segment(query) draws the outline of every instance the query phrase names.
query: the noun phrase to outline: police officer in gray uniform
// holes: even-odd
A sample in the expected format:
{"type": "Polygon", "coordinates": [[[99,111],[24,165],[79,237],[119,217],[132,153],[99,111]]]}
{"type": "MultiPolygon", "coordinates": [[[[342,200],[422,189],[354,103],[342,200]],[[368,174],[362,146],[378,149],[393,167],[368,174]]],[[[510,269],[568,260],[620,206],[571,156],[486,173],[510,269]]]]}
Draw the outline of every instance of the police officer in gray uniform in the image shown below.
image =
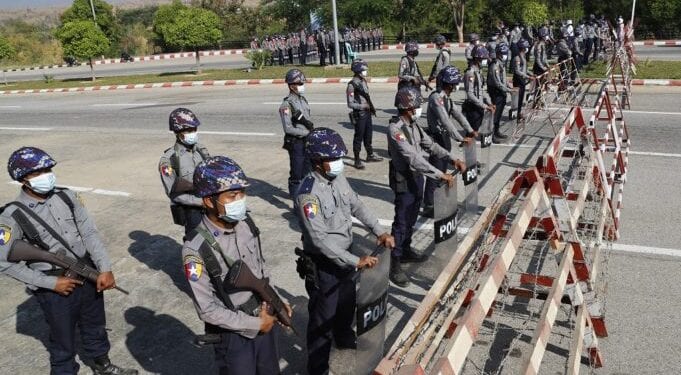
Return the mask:
{"type": "Polygon", "coordinates": [[[538,32],[539,37],[535,44],[533,51],[534,62],[533,69],[533,73],[538,76],[546,72],[549,68],[547,58],[546,50],[547,48],[546,43],[549,39],[549,32],[547,27],[541,27],[538,32]]]}
{"type": "Polygon", "coordinates": [[[425,85],[429,90],[430,88],[425,80],[415,59],[419,53],[419,47],[417,43],[412,41],[407,43],[405,46],[405,51],[406,55],[401,58],[398,73],[398,91],[404,87],[414,87],[421,93],[421,86],[425,85]]]}
{"type": "Polygon", "coordinates": [[[164,189],[171,202],[171,211],[174,223],[185,227],[185,236],[193,230],[201,220],[202,212],[202,206],[201,199],[194,194],[193,177],[195,166],[210,156],[205,146],[198,143],[198,129],[200,122],[193,112],[185,108],[177,108],[170,113],[169,120],[169,129],[175,133],[176,141],[173,147],[166,149],[159,163],[159,172],[164,189]]]}
{"type": "MultiPolygon", "coordinates": [[[[431,82],[437,78],[441,70],[450,65],[451,52],[445,47],[446,39],[443,35],[437,35],[434,41],[435,45],[439,52],[434,62],[428,81],[431,82]]],[[[439,81],[436,81],[436,90],[442,89],[437,85],[439,81]]]]}
{"type": "Polygon", "coordinates": [[[290,172],[288,182],[288,187],[291,198],[295,200],[295,194],[301,181],[309,169],[309,163],[306,158],[304,152],[304,146],[305,138],[313,128],[314,126],[311,120],[310,107],[304,95],[305,91],[305,84],[306,80],[304,75],[299,69],[292,69],[287,72],[285,80],[288,85],[289,93],[283,100],[279,110],[280,117],[285,135],[283,148],[287,150],[289,154],[290,164],[290,172]]]}
{"type": "MultiPolygon", "coordinates": [[[[532,74],[528,74],[526,55],[530,45],[528,41],[524,39],[520,39],[518,43],[518,55],[514,57],[512,62],[513,72],[513,86],[518,89],[518,95],[517,116],[518,120],[522,120],[522,108],[524,100],[526,87],[530,80],[535,78],[532,74]]],[[[509,118],[513,118],[511,111],[513,110],[509,108],[509,118]]]]}
{"type": "MultiPolygon", "coordinates": [[[[436,143],[448,151],[452,149],[452,139],[459,145],[463,142],[472,143],[478,135],[472,128],[457,106],[452,101],[450,95],[460,82],[462,77],[457,67],[448,66],[439,72],[437,79],[437,84],[440,88],[429,95],[427,116],[428,128],[426,132],[436,143]],[[450,117],[454,118],[463,127],[465,138],[451,121],[450,117]]],[[[424,194],[424,204],[423,217],[434,217],[434,193],[437,183],[432,179],[427,179],[424,194]]],[[[430,155],[429,162],[440,170],[446,173],[448,159],[430,155]]]]}
{"type": "Polygon", "coordinates": [[[486,48],[479,44],[472,52],[473,59],[464,75],[464,85],[466,93],[466,98],[462,106],[462,110],[471,127],[476,131],[481,127],[484,111],[494,111],[494,107],[488,97],[484,94],[483,87],[483,81],[480,70],[483,60],[489,59],[489,54],[486,48]]]}
{"type": "Polygon", "coordinates": [[[360,157],[361,147],[363,141],[367,154],[366,162],[379,162],[384,159],[374,154],[372,144],[373,126],[371,117],[376,115],[376,111],[369,95],[369,91],[366,79],[368,72],[368,65],[363,59],[357,59],[352,63],[351,70],[355,74],[347,86],[346,93],[347,105],[352,111],[350,115],[355,130],[353,141],[354,167],[358,169],[364,169],[365,167],[360,157]]]}
{"type": "Polygon", "coordinates": [[[358,269],[374,266],[379,259],[367,255],[359,257],[351,252],[353,236],[352,231],[352,217],[354,216],[376,235],[378,244],[391,249],[394,245],[394,239],[378,221],[375,215],[364,205],[343,174],[343,158],[348,152],[338,132],[327,128],[318,128],[309,133],[304,151],[312,162],[312,170],[300,186],[297,202],[299,220],[303,231],[303,258],[314,265],[315,271],[305,276],[305,286],[309,296],[308,308],[309,320],[307,332],[308,374],[327,374],[329,370],[328,364],[332,338],[340,349],[356,347],[356,338],[352,328],[355,308],[355,274],[358,269]]]}
{"type": "Polygon", "coordinates": [[[480,39],[478,34],[474,33],[471,33],[469,39],[469,44],[466,46],[465,51],[465,57],[467,61],[469,68],[473,61],[474,60],[473,53],[474,49],[479,45],[480,45],[480,39]]]}
{"type": "Polygon", "coordinates": [[[505,70],[503,64],[503,56],[508,54],[509,50],[508,45],[504,43],[496,44],[495,49],[489,49],[488,53],[494,57],[488,67],[487,83],[488,93],[494,106],[493,131],[493,143],[501,143],[509,137],[500,132],[500,123],[504,108],[506,104],[507,95],[511,92],[512,89],[507,82],[505,70]]]}
{"type": "Polygon", "coordinates": [[[22,184],[20,193],[16,200],[0,208],[0,273],[24,283],[37,300],[49,327],[50,375],[76,375],[80,367],[76,360],[76,326],[80,327],[81,356],[92,363],[91,367],[95,375],[136,375],[138,370],[120,368],[110,362],[108,355],[110,344],[107,334],[103,291],[114,288],[116,284],[108,254],[93,220],[76,194],[69,189],[55,188],[56,178],[51,169],[58,163],[42,150],[35,147],[24,147],[13,152],[9,159],[8,170],[11,178],[22,184]],[[78,280],[64,276],[64,269],[45,263],[14,263],[7,260],[8,254],[17,240],[22,240],[51,253],[66,251],[66,256],[82,262],[100,272],[96,282],[78,280]]]}
{"type": "MultiPolygon", "coordinates": [[[[275,325],[276,317],[270,314],[266,303],[249,291],[227,290],[223,287],[225,277],[236,260],[243,261],[258,279],[268,279],[270,274],[263,257],[258,230],[253,221],[247,213],[246,188],[251,185],[240,166],[231,159],[223,156],[216,156],[203,161],[196,169],[194,177],[197,192],[206,210],[200,224],[185,243],[182,252],[185,275],[191,288],[195,307],[200,318],[205,324],[205,333],[219,335],[222,340],[214,345],[216,366],[221,374],[238,374],[250,375],[279,374],[279,358],[275,325]]],[[[286,304],[287,315],[291,315],[291,308],[286,304]]]]}
{"type": "Polygon", "coordinates": [[[428,157],[432,155],[438,158],[448,158],[455,167],[461,170],[465,170],[465,164],[455,158],[453,154],[434,142],[431,137],[424,133],[416,122],[421,113],[421,95],[413,88],[408,87],[399,90],[396,96],[397,107],[399,116],[396,122],[391,122],[389,126],[388,139],[388,148],[391,159],[389,165],[389,184],[394,193],[395,214],[392,229],[392,234],[395,239],[395,247],[391,255],[390,280],[396,285],[402,287],[409,285],[409,280],[400,266],[402,262],[424,262],[426,257],[415,252],[411,248],[411,241],[414,227],[423,198],[424,186],[424,176],[436,180],[443,180],[451,186],[455,183],[453,176],[443,172],[435,166],[428,162],[428,157]]]}

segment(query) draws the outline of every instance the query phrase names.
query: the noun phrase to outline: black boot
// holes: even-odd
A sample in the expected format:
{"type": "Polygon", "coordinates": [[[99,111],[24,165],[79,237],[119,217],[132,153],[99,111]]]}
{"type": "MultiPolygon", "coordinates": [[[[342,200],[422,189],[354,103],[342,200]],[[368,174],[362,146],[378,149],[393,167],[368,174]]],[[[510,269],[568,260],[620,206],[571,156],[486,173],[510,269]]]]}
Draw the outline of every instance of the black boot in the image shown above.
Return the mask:
{"type": "Polygon", "coordinates": [[[367,156],[366,161],[369,162],[379,162],[383,161],[383,158],[374,154],[375,153],[369,153],[367,156]]]}
{"type": "Polygon", "coordinates": [[[428,256],[419,254],[410,249],[407,249],[402,252],[402,255],[400,259],[401,263],[419,263],[424,262],[427,260],[428,256]]]}
{"type": "Polygon", "coordinates": [[[365,165],[364,164],[361,160],[359,156],[359,152],[355,152],[354,165],[355,168],[358,169],[365,169],[365,165]]]}
{"type": "Polygon", "coordinates": [[[498,144],[502,143],[509,137],[497,131],[493,134],[493,143],[498,144]]]}
{"type": "Polygon", "coordinates": [[[95,375],[137,375],[139,370],[132,369],[128,369],[122,368],[112,364],[108,356],[104,356],[94,360],[94,364],[92,368],[95,375]]]}
{"type": "Polygon", "coordinates": [[[401,287],[405,287],[409,285],[409,279],[401,268],[400,259],[395,257],[391,257],[391,260],[389,276],[390,281],[397,286],[401,287]]]}

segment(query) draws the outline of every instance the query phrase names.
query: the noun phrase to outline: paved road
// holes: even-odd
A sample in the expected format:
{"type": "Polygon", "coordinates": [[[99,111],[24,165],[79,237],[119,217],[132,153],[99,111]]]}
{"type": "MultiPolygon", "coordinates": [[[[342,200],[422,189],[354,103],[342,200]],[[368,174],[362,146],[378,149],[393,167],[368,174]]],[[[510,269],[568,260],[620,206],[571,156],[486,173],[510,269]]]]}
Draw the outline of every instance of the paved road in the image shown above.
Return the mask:
{"type": "MultiPolygon", "coordinates": [[[[281,147],[282,130],[275,112],[286,86],[269,86],[162,89],[47,95],[23,95],[0,98],[0,138],[0,160],[5,160],[12,150],[28,144],[41,146],[60,160],[56,171],[59,183],[84,188],[83,196],[96,220],[111,253],[119,283],[133,292],[128,298],[115,292],[107,293],[108,326],[113,346],[112,355],[117,361],[142,368],[146,373],[179,374],[209,373],[210,350],[190,346],[191,333],[203,329],[193,309],[182,274],[179,254],[181,230],[171,224],[167,201],[162,192],[156,167],[161,152],[172,144],[172,135],[167,133],[167,114],[178,105],[195,109],[203,123],[201,137],[213,154],[226,154],[238,160],[254,183],[248,204],[262,229],[267,261],[273,269],[273,280],[284,296],[295,304],[296,314],[295,324],[304,332],[307,298],[301,280],[295,275],[291,249],[299,243],[299,233],[285,193],[288,161],[281,147]]],[[[677,311],[681,308],[681,289],[667,286],[681,272],[681,233],[677,230],[681,179],[675,172],[681,167],[678,97],[681,89],[636,87],[632,100],[634,109],[626,114],[634,152],[629,159],[631,171],[625,192],[622,237],[609,261],[607,320],[610,337],[602,341],[606,365],[601,373],[636,374],[680,373],[678,357],[681,345],[675,334],[681,324],[677,311]],[[654,253],[667,252],[672,256],[640,253],[646,251],[654,253]]],[[[0,344],[4,349],[0,365],[7,373],[22,374],[46,373],[45,328],[39,308],[18,283],[3,276],[0,280],[4,303],[0,307],[0,344]]],[[[522,145],[493,147],[493,172],[482,181],[480,203],[487,204],[516,167],[530,163],[542,152],[551,133],[548,129],[536,129],[536,135],[525,138],[522,145]]],[[[404,320],[420,300],[449,254],[434,253],[430,261],[419,267],[416,282],[406,289],[391,288],[388,327],[391,332],[404,324],[404,320]]],[[[311,85],[308,95],[315,125],[337,128],[349,144],[352,135],[342,97],[343,85],[311,85]]],[[[392,195],[387,185],[387,163],[370,164],[365,172],[346,168],[349,179],[368,205],[386,222],[392,219],[392,195]]],[[[304,341],[290,335],[282,335],[282,367],[286,374],[303,373],[304,341]]],[[[385,131],[392,110],[379,110],[374,141],[378,153],[387,157],[385,131]]],[[[378,108],[391,108],[394,90],[393,84],[376,84],[371,87],[378,108]]],[[[14,198],[17,189],[5,174],[0,177],[0,203],[14,198]]],[[[433,251],[428,231],[419,231],[415,245],[419,251],[433,251]]],[[[335,355],[334,369],[341,374],[349,361],[347,352],[335,355]]],[[[370,245],[371,236],[359,226],[354,232],[358,241],[370,245]]]]}
{"type": "MultiPolygon", "coordinates": [[[[195,68],[195,61],[193,57],[168,60],[119,64],[108,64],[95,66],[96,74],[101,77],[110,76],[171,73],[192,72],[195,68]]],[[[45,74],[52,75],[56,79],[90,79],[90,70],[88,66],[81,66],[77,67],[48,69],[34,71],[12,72],[6,73],[8,81],[19,81],[42,80],[45,74]]],[[[250,64],[243,55],[227,55],[225,56],[208,56],[200,58],[204,69],[247,68],[250,64]]],[[[646,59],[655,60],[681,60],[681,47],[665,47],[644,46],[636,48],[637,54],[642,61],[646,59]]],[[[397,61],[403,55],[402,51],[392,50],[383,50],[361,53],[361,57],[369,61],[397,61]]],[[[428,70],[437,53],[436,49],[424,49],[419,55],[418,60],[421,64],[422,69],[428,70]]],[[[453,48],[454,58],[463,60],[463,48],[453,48]]]]}

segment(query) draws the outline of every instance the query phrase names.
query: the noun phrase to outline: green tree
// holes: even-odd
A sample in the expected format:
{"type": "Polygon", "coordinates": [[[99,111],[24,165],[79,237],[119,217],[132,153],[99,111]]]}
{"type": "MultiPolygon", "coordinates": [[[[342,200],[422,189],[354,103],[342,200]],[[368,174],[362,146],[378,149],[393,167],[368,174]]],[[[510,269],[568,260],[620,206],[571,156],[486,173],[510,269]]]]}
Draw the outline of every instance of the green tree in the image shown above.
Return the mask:
{"type": "Polygon", "coordinates": [[[166,30],[173,24],[178,13],[188,8],[178,0],[174,0],[171,4],[167,4],[159,6],[158,10],[155,12],[153,20],[153,32],[154,32],[157,45],[161,46],[163,51],[168,51],[169,47],[166,42],[165,38],[166,30]]]}
{"type": "Polygon", "coordinates": [[[199,50],[202,48],[213,47],[221,40],[222,36],[219,17],[212,11],[200,8],[188,8],[178,12],[172,23],[168,24],[164,31],[163,36],[166,44],[182,49],[189,49],[195,52],[197,70],[197,74],[201,73],[199,50]]]}
{"type": "Polygon", "coordinates": [[[537,26],[542,25],[548,20],[548,9],[547,5],[537,0],[522,0],[520,1],[516,1],[512,3],[509,11],[515,21],[517,21],[527,25],[537,26]]]}
{"type": "MultiPolygon", "coordinates": [[[[16,52],[12,45],[11,45],[7,39],[0,35],[0,62],[3,62],[8,59],[14,56],[15,52],[16,52]]],[[[6,86],[7,82],[5,75],[4,68],[3,70],[3,80],[6,86]]]]}
{"type": "Polygon", "coordinates": [[[74,21],[64,24],[57,32],[57,38],[61,41],[65,55],[88,60],[91,68],[92,81],[96,80],[94,69],[94,65],[93,58],[104,53],[110,46],[109,41],[104,33],[91,21],[74,21]]]}
{"type": "MultiPolygon", "coordinates": [[[[119,53],[118,49],[118,42],[122,34],[122,30],[114,13],[112,6],[103,0],[92,0],[95,9],[96,23],[109,41],[111,49],[103,52],[111,56],[115,56],[119,53]]],[[[72,6],[64,11],[60,17],[62,24],[75,21],[83,21],[87,20],[94,23],[90,0],[74,0],[72,6]]]]}

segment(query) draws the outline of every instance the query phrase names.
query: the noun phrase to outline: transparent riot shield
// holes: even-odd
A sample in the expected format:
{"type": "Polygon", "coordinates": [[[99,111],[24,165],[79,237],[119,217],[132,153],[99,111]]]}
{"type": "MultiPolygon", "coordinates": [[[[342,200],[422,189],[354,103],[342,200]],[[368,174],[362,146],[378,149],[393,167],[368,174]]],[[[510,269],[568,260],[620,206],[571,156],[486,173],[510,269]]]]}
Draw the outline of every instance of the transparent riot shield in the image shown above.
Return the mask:
{"type": "Polygon", "coordinates": [[[390,251],[380,246],[371,255],[378,257],[378,263],[374,267],[361,270],[358,277],[356,300],[357,307],[356,312],[357,347],[355,360],[356,365],[355,370],[357,374],[370,374],[383,357],[384,353],[388,291],[389,283],[390,251]]]}
{"type": "Polygon", "coordinates": [[[434,241],[437,252],[451,254],[451,252],[457,248],[457,240],[456,236],[458,225],[458,209],[457,186],[456,182],[450,189],[447,183],[443,183],[434,190],[434,241]],[[438,251],[441,249],[445,251],[438,251]]]}
{"type": "Polygon", "coordinates": [[[478,210],[478,186],[477,181],[478,173],[477,144],[473,143],[464,145],[464,151],[465,163],[467,167],[466,171],[462,173],[462,178],[464,185],[465,198],[464,200],[465,210],[467,214],[476,215],[478,210]]]}
{"type": "Polygon", "coordinates": [[[479,130],[480,139],[481,147],[481,151],[479,159],[479,174],[486,174],[490,169],[490,159],[491,149],[493,134],[493,119],[494,113],[489,111],[485,111],[484,114],[481,126],[479,130]]]}

